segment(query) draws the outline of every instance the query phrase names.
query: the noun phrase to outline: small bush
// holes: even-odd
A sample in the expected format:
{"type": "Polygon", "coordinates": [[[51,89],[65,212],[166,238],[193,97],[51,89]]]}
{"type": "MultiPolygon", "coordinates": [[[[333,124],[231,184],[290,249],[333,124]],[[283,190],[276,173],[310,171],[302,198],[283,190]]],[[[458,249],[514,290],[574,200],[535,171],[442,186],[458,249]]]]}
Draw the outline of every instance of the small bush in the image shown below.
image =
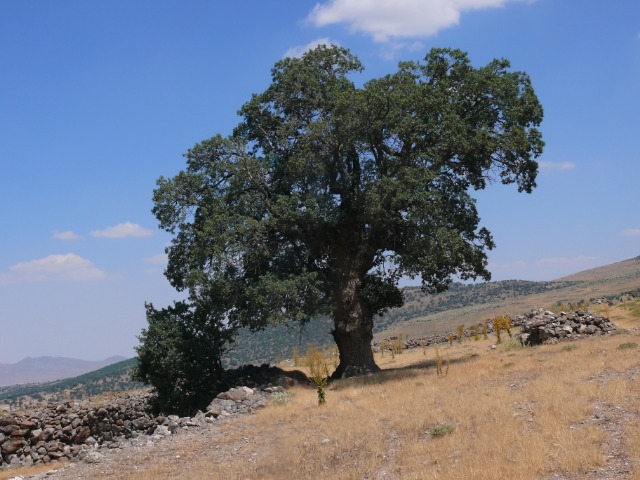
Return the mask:
{"type": "Polygon", "coordinates": [[[464,334],[464,329],[465,329],[464,325],[459,325],[456,330],[457,330],[457,339],[458,343],[462,343],[463,338],[464,334]]]}
{"type": "Polygon", "coordinates": [[[617,328],[617,329],[610,332],[610,335],[614,336],[621,335],[626,335],[629,333],[628,330],[627,330],[623,328],[617,328]]]}
{"type": "Polygon", "coordinates": [[[448,374],[449,366],[448,360],[441,355],[439,348],[436,348],[436,355],[435,359],[436,365],[436,372],[439,377],[444,376],[448,374]]]}
{"type": "Polygon", "coordinates": [[[277,405],[282,405],[287,404],[291,402],[293,398],[293,395],[286,391],[282,391],[284,392],[275,392],[271,394],[270,399],[271,403],[277,405]]]}
{"type": "Polygon", "coordinates": [[[435,426],[431,428],[430,433],[432,436],[436,437],[443,436],[451,432],[456,428],[453,424],[446,423],[444,424],[440,424],[435,426]]]}
{"type": "Polygon", "coordinates": [[[616,348],[619,350],[630,349],[635,348],[639,345],[637,343],[633,342],[626,342],[621,344],[616,348]]]}
{"type": "Polygon", "coordinates": [[[504,343],[504,347],[505,351],[519,350],[525,347],[524,346],[519,340],[512,338],[505,342],[504,343]]]}
{"type": "Polygon", "coordinates": [[[316,388],[318,399],[318,404],[323,405],[326,401],[325,392],[324,388],[328,380],[329,372],[329,361],[322,352],[318,350],[315,346],[309,346],[305,356],[305,363],[309,370],[309,378],[316,388]]]}
{"type": "Polygon", "coordinates": [[[576,349],[579,347],[574,343],[570,343],[572,344],[564,345],[562,348],[563,351],[571,351],[576,349]]]}

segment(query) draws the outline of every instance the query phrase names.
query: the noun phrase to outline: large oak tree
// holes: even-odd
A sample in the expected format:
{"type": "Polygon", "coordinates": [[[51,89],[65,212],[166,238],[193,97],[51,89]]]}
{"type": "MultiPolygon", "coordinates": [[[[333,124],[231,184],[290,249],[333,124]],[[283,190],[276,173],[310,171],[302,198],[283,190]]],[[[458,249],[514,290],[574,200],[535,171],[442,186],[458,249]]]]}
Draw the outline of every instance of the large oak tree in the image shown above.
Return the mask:
{"type": "Polygon", "coordinates": [[[171,179],[159,178],[154,210],[162,228],[174,234],[166,274],[173,287],[188,292],[192,308],[210,308],[216,322],[228,331],[244,325],[257,330],[272,322],[289,321],[306,322],[324,313],[333,316],[333,336],[340,352],[340,363],[333,377],[346,377],[378,371],[370,347],[375,316],[404,302],[397,284],[402,276],[420,277],[425,291],[445,290],[452,276],[489,279],[486,251],[494,247],[490,232],[481,225],[472,192],[495,182],[516,184],[519,191],[530,193],[535,184],[538,157],[544,147],[538,127],[544,114],[526,73],[510,71],[508,60],[495,60],[480,68],[472,67],[466,54],[458,50],[432,49],[423,62],[400,62],[397,72],[357,86],[353,80],[363,65],[345,48],[321,46],[299,58],[287,58],[274,65],[271,84],[264,92],[253,96],[239,111],[242,121],[229,137],[216,136],[193,147],[186,155],[187,168],[171,179]]]}

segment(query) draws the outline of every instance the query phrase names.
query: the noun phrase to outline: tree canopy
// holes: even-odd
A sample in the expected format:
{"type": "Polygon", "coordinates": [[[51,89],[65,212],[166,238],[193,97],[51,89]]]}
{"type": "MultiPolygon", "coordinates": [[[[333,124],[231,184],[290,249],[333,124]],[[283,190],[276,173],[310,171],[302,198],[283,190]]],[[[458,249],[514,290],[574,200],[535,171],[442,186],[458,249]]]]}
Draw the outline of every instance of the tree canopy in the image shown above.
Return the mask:
{"type": "Polygon", "coordinates": [[[509,61],[500,58],[476,69],[465,54],[460,50],[432,49],[422,62],[401,62],[396,72],[357,86],[353,79],[364,69],[358,59],[345,48],[320,46],[298,58],[285,58],[274,65],[271,85],[240,108],[241,122],[228,137],[217,135],[194,146],[186,155],[187,168],[172,178],[159,178],[152,209],[162,228],[173,234],[166,276],[175,288],[189,293],[189,302],[196,310],[204,308],[228,330],[245,326],[258,330],[269,323],[286,321],[307,322],[320,314],[331,314],[341,361],[333,377],[351,376],[377,371],[371,351],[373,317],[404,302],[398,282],[402,276],[419,277],[426,292],[443,291],[455,275],[462,279],[489,278],[486,252],[495,246],[489,231],[482,227],[472,192],[493,183],[515,184],[519,191],[530,193],[536,185],[537,159],[544,145],[538,128],[544,114],[526,73],[510,71],[509,61]]]}

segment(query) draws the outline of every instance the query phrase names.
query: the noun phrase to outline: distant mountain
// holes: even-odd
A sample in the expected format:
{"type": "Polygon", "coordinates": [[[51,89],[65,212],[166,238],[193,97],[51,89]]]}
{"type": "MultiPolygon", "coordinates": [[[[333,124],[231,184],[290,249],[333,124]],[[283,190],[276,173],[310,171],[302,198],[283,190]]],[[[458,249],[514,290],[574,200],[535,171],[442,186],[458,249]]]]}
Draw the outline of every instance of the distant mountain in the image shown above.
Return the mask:
{"type": "Polygon", "coordinates": [[[125,360],[125,357],[117,356],[110,357],[101,361],[88,361],[70,358],[44,356],[34,358],[28,357],[14,364],[0,364],[0,386],[43,382],[47,382],[76,376],[99,369],[106,366],[125,360]]]}
{"type": "MultiPolygon", "coordinates": [[[[59,402],[70,399],[84,399],[90,396],[99,395],[112,392],[137,390],[145,387],[142,383],[132,381],[131,377],[133,369],[137,363],[137,357],[117,362],[100,369],[71,378],[45,383],[18,385],[0,387],[0,403],[5,402],[12,404],[23,401],[27,398],[37,401],[48,401],[59,402]]],[[[122,357],[110,357],[111,361],[122,357]]]]}

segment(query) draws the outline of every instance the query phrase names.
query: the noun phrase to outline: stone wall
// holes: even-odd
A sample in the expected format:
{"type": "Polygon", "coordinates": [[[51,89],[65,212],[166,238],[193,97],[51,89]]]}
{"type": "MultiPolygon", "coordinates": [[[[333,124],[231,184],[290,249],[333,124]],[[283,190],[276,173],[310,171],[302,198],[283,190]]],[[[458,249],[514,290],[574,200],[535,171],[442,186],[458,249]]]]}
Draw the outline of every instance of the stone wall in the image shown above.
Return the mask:
{"type": "Polygon", "coordinates": [[[521,332],[519,338],[524,345],[535,345],[545,343],[552,343],[561,339],[576,339],[586,336],[607,334],[616,328],[607,318],[586,312],[562,312],[557,314],[543,309],[539,309],[526,314],[521,320],[521,332]]]}
{"type": "Polygon", "coordinates": [[[249,413],[268,404],[270,396],[277,392],[284,392],[283,386],[270,384],[258,389],[239,387],[220,393],[211,403],[205,412],[198,412],[194,417],[162,416],[152,416],[146,410],[150,393],[134,394],[122,394],[110,400],[101,402],[69,402],[57,405],[51,404],[40,410],[28,414],[0,416],[0,469],[11,466],[22,466],[76,459],[92,460],[99,448],[117,448],[123,440],[143,435],[154,439],[175,433],[179,428],[197,428],[213,422],[218,418],[249,413]]]}
{"type": "MultiPolygon", "coordinates": [[[[520,327],[521,334],[516,336],[526,345],[533,345],[565,338],[573,339],[588,335],[597,335],[607,333],[616,329],[614,325],[604,317],[582,312],[564,312],[557,314],[544,309],[536,309],[526,314],[512,316],[511,327],[520,327]]],[[[411,339],[401,340],[396,337],[387,338],[372,344],[374,351],[379,352],[382,345],[386,345],[386,349],[390,350],[395,342],[400,342],[405,349],[448,343],[450,335],[452,340],[457,341],[457,332],[430,335],[411,339]]],[[[492,321],[486,320],[487,334],[492,335],[496,333],[492,321]]],[[[463,333],[466,338],[472,338],[474,334],[473,330],[466,328],[463,333]]]]}

